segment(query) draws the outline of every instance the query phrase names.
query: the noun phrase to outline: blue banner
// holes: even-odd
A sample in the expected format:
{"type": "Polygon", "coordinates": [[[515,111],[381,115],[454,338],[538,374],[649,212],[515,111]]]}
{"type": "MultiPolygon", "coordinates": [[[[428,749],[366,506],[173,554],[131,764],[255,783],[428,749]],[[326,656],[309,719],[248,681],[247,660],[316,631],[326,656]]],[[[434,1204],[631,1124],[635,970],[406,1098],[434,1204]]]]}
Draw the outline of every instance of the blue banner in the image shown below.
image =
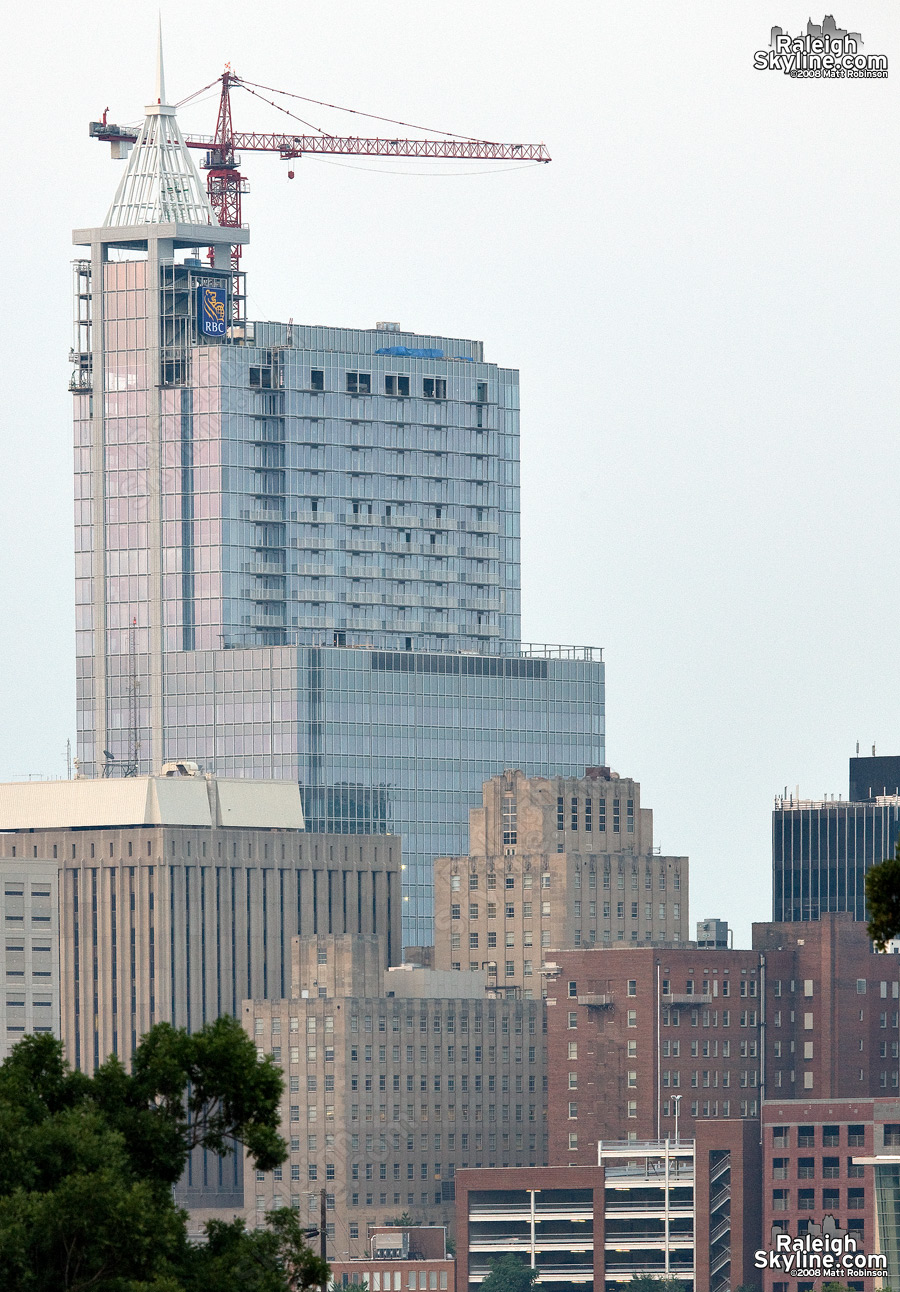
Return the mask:
{"type": "Polygon", "coordinates": [[[226,336],[227,316],[227,293],[225,287],[213,287],[199,286],[197,290],[197,314],[199,333],[204,336],[221,337],[226,336]]]}

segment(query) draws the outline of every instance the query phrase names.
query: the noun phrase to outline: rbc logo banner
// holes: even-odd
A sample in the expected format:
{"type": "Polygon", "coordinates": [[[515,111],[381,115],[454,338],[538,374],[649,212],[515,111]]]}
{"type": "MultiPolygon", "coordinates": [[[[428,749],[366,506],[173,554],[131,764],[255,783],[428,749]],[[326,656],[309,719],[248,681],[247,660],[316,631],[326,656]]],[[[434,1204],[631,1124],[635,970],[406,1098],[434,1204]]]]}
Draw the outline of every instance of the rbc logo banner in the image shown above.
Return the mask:
{"type": "Polygon", "coordinates": [[[201,334],[205,336],[224,337],[226,333],[226,292],[224,288],[199,286],[197,290],[197,315],[201,334]]]}

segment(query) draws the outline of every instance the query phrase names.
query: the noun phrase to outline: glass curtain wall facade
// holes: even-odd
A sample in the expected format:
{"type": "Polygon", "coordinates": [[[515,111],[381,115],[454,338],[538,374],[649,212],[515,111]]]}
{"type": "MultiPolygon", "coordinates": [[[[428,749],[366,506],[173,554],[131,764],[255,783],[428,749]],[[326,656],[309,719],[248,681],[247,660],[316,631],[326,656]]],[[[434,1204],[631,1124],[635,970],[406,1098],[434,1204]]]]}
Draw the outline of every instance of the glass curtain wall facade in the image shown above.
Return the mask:
{"type": "Polygon", "coordinates": [[[227,246],[217,246],[213,268],[198,260],[195,245],[247,239],[243,231],[169,226],[81,231],[75,241],[91,245],[91,258],[76,263],[76,341],[74,351],[78,733],[81,772],[88,775],[157,771],[166,759],[189,757],[214,774],[299,778],[311,830],[390,830],[403,835],[407,870],[405,941],[430,941],[432,858],[464,850],[468,808],[477,803],[482,781],[510,766],[532,775],[581,775],[587,765],[603,764],[603,664],[591,649],[521,648],[520,637],[518,374],[484,361],[481,342],[399,332],[393,324],[366,331],[235,321],[207,336],[200,301],[210,291],[230,321],[234,316],[227,246]]]}
{"type": "Polygon", "coordinates": [[[773,815],[773,918],[774,922],[818,920],[823,913],[849,911],[856,920],[868,920],[865,896],[865,873],[874,865],[892,856],[900,830],[900,799],[867,801],[863,803],[823,801],[819,802],[778,800],[773,815]]]}

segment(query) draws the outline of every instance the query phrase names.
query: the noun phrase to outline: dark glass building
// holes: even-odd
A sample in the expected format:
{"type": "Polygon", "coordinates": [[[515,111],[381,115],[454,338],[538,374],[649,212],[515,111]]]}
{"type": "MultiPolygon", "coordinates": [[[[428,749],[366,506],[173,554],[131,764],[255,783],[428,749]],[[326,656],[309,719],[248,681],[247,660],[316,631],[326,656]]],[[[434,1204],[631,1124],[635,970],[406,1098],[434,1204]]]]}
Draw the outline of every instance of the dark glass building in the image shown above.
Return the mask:
{"type": "Polygon", "coordinates": [[[816,801],[777,797],[773,817],[773,921],[816,921],[822,913],[848,911],[858,920],[867,920],[864,886],[866,870],[892,855],[900,832],[900,757],[878,757],[850,759],[850,799],[816,801]]]}

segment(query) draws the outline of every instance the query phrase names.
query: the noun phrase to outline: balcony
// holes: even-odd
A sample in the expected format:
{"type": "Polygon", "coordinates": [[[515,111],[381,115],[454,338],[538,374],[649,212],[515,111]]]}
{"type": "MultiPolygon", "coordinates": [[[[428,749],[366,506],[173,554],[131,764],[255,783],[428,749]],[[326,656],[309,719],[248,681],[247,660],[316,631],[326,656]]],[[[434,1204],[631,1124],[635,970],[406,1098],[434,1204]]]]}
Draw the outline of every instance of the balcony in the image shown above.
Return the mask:
{"type": "Polygon", "coordinates": [[[249,599],[255,602],[279,602],[284,603],[285,599],[285,594],[284,589],[264,588],[254,588],[249,591],[247,595],[249,599]]]}
{"type": "Polygon", "coordinates": [[[335,570],[333,566],[329,564],[314,562],[299,563],[295,573],[300,575],[321,576],[329,576],[334,574],[335,570]]]}
{"type": "Polygon", "coordinates": [[[480,545],[468,545],[461,549],[461,554],[467,557],[475,559],[481,559],[500,560],[500,551],[499,547],[480,545]]]}
{"type": "Polygon", "coordinates": [[[257,503],[249,510],[248,517],[252,522],[261,523],[269,523],[273,522],[278,523],[284,522],[285,515],[283,506],[273,504],[268,506],[257,503]]]}
{"type": "Polygon", "coordinates": [[[612,1008],[614,1003],[611,995],[600,993],[587,993],[578,996],[577,1001],[578,1005],[583,1005],[589,1008],[602,1009],[607,1009],[612,1008]]]}
{"type": "Polygon", "coordinates": [[[285,571],[283,564],[279,562],[273,562],[258,560],[250,563],[248,572],[251,574],[261,576],[271,575],[280,576],[284,575],[285,571]]]}
{"type": "Polygon", "coordinates": [[[709,1006],[713,999],[712,994],[664,993],[661,998],[663,1004],[670,1006],[689,1006],[700,1007],[709,1006]]]}

